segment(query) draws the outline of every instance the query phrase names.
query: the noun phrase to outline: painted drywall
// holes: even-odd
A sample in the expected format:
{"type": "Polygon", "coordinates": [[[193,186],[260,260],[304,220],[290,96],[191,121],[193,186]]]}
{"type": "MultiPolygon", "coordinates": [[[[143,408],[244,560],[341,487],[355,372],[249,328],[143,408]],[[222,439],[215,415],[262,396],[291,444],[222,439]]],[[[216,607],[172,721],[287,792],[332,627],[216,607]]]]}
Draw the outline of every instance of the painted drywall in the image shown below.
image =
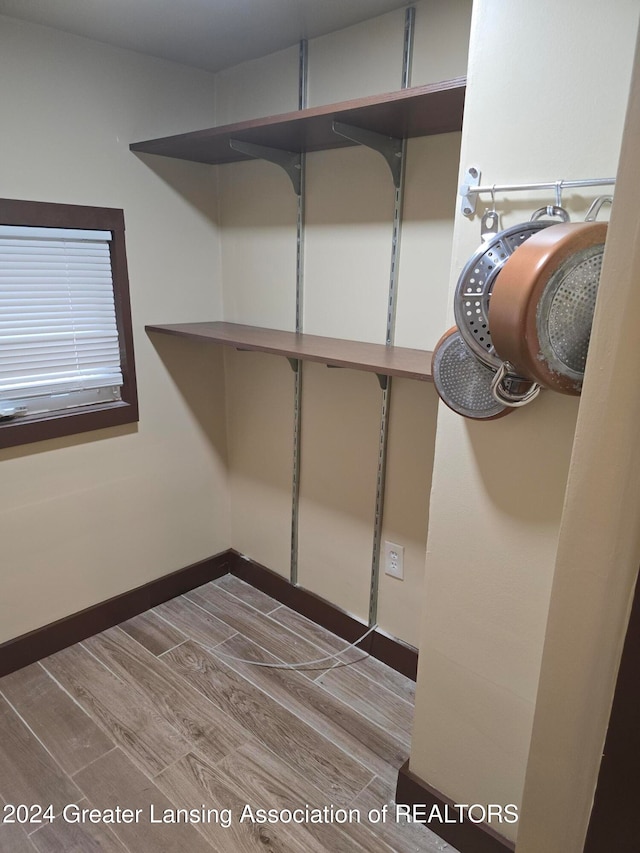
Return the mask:
{"type": "Polygon", "coordinates": [[[204,166],[135,156],[127,150],[130,142],[214,123],[214,77],[208,74],[3,17],[0,21],[0,87],[3,117],[0,144],[2,196],[56,202],[124,208],[140,407],[140,424],[0,452],[2,491],[0,497],[1,566],[0,641],[9,639],[218,552],[229,546],[223,402],[224,384],[220,354],[176,340],[147,338],[143,325],[216,317],[221,312],[214,173],[204,166]]]}
{"type": "Polygon", "coordinates": [[[397,295],[395,341],[400,346],[432,350],[448,325],[447,321],[449,306],[448,286],[453,232],[452,223],[456,203],[455,194],[460,153],[461,133],[451,133],[409,141],[406,168],[406,178],[400,260],[400,281],[397,295]]]}
{"type": "MultiPolygon", "coordinates": [[[[381,403],[381,392],[374,376],[304,364],[298,582],[363,620],[368,617],[381,403]]],[[[303,328],[308,333],[384,343],[388,294],[394,193],[387,165],[380,155],[367,149],[351,148],[307,155],[304,307],[303,328]]],[[[226,360],[233,546],[288,578],[290,558],[293,375],[286,362],[274,368],[272,358],[237,354],[226,360]],[[245,430],[240,419],[251,414],[251,431],[245,430]]],[[[256,162],[219,167],[221,247],[225,319],[290,330],[295,326],[295,199],[287,176],[271,164],[256,162]]],[[[459,133],[409,141],[395,341],[399,345],[431,349],[446,327],[447,296],[460,138],[459,133]]],[[[415,645],[418,641],[419,601],[423,575],[437,399],[432,385],[401,381],[392,392],[384,534],[405,546],[405,582],[382,577],[378,603],[381,628],[415,645]]],[[[327,103],[400,88],[405,11],[401,10],[308,43],[309,105],[327,103]]],[[[218,122],[229,122],[298,108],[298,52],[294,49],[225,71],[217,77],[218,122]]],[[[471,3],[430,2],[417,3],[413,83],[433,82],[465,73],[471,3]]]]}
{"type": "Polygon", "coordinates": [[[380,411],[380,390],[374,375],[355,371],[331,369],[311,363],[304,371],[299,538],[299,580],[302,585],[362,619],[367,619],[369,603],[368,591],[371,560],[377,454],[380,411]]]}
{"type": "Polygon", "coordinates": [[[288,577],[290,558],[293,444],[293,373],[286,359],[261,353],[225,350],[225,366],[227,397],[229,484],[234,510],[231,516],[231,543],[239,552],[288,577]]]}
{"type": "Polygon", "coordinates": [[[430,385],[401,379],[393,379],[388,439],[388,463],[386,475],[385,502],[381,540],[404,545],[404,580],[400,581],[381,572],[379,581],[378,623],[394,637],[407,637],[417,646],[420,609],[416,604],[416,596],[420,597],[424,576],[424,559],[429,513],[429,486],[432,472],[438,399],[430,385]]]}
{"type": "Polygon", "coordinates": [[[296,199],[286,174],[273,165],[261,160],[218,167],[219,187],[219,220],[223,236],[221,244],[224,297],[224,317],[227,321],[295,331],[295,294],[296,232],[294,223],[296,218],[296,199]]]}
{"type": "Polygon", "coordinates": [[[411,83],[415,86],[466,75],[472,4],[471,0],[450,0],[446,2],[439,0],[422,0],[415,5],[414,42],[415,47],[411,70],[411,83]]]}
{"type": "MultiPolygon", "coordinates": [[[[397,89],[400,85],[404,40],[405,10],[401,9],[309,42],[309,62],[313,72],[309,77],[309,105],[326,104],[397,89]]],[[[471,0],[454,0],[448,3],[441,0],[423,0],[409,5],[415,8],[414,33],[413,37],[414,47],[411,68],[411,85],[416,86],[465,75],[470,24],[471,0]]]]}
{"type": "Polygon", "coordinates": [[[310,41],[309,46],[309,79],[308,84],[309,106],[332,103],[400,88],[404,37],[404,10],[399,10],[310,41]]]}
{"type": "Polygon", "coordinates": [[[636,429],[640,418],[640,398],[636,379],[640,365],[636,334],[640,320],[640,295],[637,285],[640,272],[640,245],[637,206],[640,177],[637,167],[637,141],[640,135],[640,54],[637,47],[632,88],[621,153],[615,204],[611,217],[568,482],[565,510],[563,515],[523,801],[517,853],[582,853],[608,721],[615,680],[640,560],[640,457],[636,429]]]}
{"type": "MultiPolygon", "coordinates": [[[[425,781],[459,803],[521,803],[565,489],[579,401],[547,393],[530,406],[502,420],[483,424],[465,421],[441,406],[438,418],[430,514],[414,732],[410,768],[425,781]]],[[[607,176],[616,173],[638,15],[637,2],[620,2],[605,8],[598,1],[530,4],[524,0],[479,0],[474,4],[469,59],[469,77],[462,142],[461,171],[471,163],[481,168],[483,183],[536,181],[607,176]],[[615,45],[615,51],[601,49],[603,45],[615,45]]],[[[450,299],[461,267],[479,242],[478,217],[469,222],[457,210],[453,244],[450,299]]],[[[521,220],[539,205],[554,200],[541,194],[496,198],[506,226],[521,220]]],[[[594,190],[572,194],[570,208],[583,216],[594,190]]],[[[494,828],[513,839],[517,827],[505,824],[494,828]]]]}
{"type": "Polygon", "coordinates": [[[299,46],[294,47],[224,70],[216,74],[216,125],[229,124],[253,119],[263,116],[284,113],[298,108],[298,100],[299,46]]]}
{"type": "Polygon", "coordinates": [[[388,295],[394,191],[390,173],[382,157],[371,150],[354,147],[309,156],[307,168],[308,182],[304,311],[304,330],[312,334],[324,334],[332,337],[384,343],[385,339],[388,295]]]}

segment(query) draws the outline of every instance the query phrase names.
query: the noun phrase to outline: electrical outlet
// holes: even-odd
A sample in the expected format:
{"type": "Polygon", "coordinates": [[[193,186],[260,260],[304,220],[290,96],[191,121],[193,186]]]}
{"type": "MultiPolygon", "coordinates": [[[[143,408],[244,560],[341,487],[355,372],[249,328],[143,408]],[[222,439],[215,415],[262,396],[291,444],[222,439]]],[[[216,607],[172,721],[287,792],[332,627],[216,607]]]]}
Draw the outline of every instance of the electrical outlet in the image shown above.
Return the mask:
{"type": "Polygon", "coordinates": [[[404,556],[404,546],[399,545],[388,541],[384,541],[385,567],[385,574],[403,580],[404,578],[403,562],[404,556]]]}

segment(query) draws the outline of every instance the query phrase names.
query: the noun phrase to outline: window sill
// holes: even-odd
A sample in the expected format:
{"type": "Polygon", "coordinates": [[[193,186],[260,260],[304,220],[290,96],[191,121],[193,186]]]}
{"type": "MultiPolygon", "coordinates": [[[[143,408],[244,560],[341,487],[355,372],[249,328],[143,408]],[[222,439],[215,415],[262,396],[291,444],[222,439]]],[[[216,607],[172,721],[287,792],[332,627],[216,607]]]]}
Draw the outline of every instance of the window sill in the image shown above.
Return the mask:
{"type": "Polygon", "coordinates": [[[64,412],[57,412],[0,422],[0,449],[12,447],[117,426],[138,422],[138,405],[122,401],[100,405],[88,406],[81,410],[75,409],[64,412]]]}

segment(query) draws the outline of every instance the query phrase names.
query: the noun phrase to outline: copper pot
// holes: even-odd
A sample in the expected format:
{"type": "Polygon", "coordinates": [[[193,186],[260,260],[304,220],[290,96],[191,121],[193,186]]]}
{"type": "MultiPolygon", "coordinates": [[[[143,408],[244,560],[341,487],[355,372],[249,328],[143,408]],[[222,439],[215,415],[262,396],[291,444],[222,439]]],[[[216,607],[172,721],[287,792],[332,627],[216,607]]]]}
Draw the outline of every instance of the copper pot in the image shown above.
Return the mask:
{"type": "Polygon", "coordinates": [[[506,261],[493,288],[489,310],[489,321],[495,349],[503,363],[493,387],[496,399],[509,405],[500,392],[505,377],[520,377],[565,394],[580,395],[607,229],[607,224],[589,221],[582,223],[564,223],[551,226],[534,234],[506,261]]]}

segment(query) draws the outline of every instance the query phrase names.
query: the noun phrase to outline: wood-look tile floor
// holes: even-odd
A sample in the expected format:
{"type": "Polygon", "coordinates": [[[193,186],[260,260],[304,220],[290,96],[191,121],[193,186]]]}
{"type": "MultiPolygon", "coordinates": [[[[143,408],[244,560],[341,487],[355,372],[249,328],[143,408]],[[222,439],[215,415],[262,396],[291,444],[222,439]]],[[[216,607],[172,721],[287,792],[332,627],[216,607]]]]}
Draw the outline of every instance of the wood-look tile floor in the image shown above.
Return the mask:
{"type": "Polygon", "coordinates": [[[423,826],[395,822],[392,802],[398,769],[408,756],[413,706],[413,682],[354,649],[344,656],[349,663],[332,668],[329,660],[301,670],[277,669],[244,663],[234,658],[262,663],[315,661],[346,647],[347,643],[234,577],[230,574],[0,680],[0,808],[6,819],[15,812],[18,820],[41,817],[41,822],[0,823],[1,853],[211,853],[250,853],[254,851],[332,853],[456,853],[453,849],[423,826]],[[351,810],[352,822],[253,823],[246,806],[253,810],[302,808],[351,810]],[[371,823],[369,812],[389,807],[386,823],[371,823]]]}

